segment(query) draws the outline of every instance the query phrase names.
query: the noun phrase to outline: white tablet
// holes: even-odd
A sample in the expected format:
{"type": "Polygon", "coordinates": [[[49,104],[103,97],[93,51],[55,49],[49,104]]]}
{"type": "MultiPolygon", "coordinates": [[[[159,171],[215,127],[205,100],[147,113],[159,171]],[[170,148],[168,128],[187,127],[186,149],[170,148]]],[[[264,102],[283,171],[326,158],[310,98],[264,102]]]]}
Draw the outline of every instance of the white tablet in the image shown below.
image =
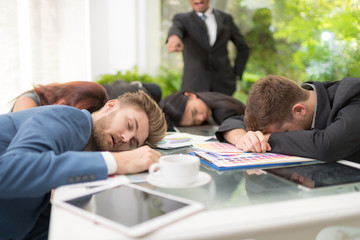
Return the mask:
{"type": "Polygon", "coordinates": [[[119,231],[132,237],[137,237],[142,236],[170,223],[195,213],[203,209],[204,205],[200,203],[155,191],[133,184],[118,184],[120,185],[103,186],[90,188],[88,192],[71,198],[58,200],[54,199],[52,203],[82,216],[90,220],[119,231]]]}

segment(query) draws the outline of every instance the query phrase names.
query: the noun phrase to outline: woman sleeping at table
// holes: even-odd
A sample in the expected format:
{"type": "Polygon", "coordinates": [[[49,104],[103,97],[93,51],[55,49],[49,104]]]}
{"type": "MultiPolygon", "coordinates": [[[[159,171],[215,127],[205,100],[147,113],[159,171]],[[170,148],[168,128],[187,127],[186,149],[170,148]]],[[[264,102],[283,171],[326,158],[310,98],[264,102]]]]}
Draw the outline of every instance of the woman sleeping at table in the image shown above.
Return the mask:
{"type": "Polygon", "coordinates": [[[235,116],[243,116],[245,109],[245,105],[238,100],[230,96],[221,93],[213,92],[205,92],[181,91],[180,92],[174,93],[161,100],[159,104],[165,115],[169,126],[199,126],[203,124],[214,124],[219,125],[227,118],[235,116]]]}
{"type": "MultiPolygon", "coordinates": [[[[236,147],[244,151],[243,146],[251,145],[252,140],[257,133],[255,132],[247,132],[244,120],[245,105],[238,100],[230,96],[221,93],[213,92],[205,92],[179,91],[181,92],[174,93],[161,100],[159,104],[164,113],[167,120],[168,127],[168,131],[173,131],[173,126],[199,126],[203,124],[213,124],[220,125],[219,128],[215,134],[218,140],[222,142],[226,140],[237,138],[232,142],[237,142],[236,147]]],[[[253,152],[261,152],[261,149],[254,149],[253,152]]]]}

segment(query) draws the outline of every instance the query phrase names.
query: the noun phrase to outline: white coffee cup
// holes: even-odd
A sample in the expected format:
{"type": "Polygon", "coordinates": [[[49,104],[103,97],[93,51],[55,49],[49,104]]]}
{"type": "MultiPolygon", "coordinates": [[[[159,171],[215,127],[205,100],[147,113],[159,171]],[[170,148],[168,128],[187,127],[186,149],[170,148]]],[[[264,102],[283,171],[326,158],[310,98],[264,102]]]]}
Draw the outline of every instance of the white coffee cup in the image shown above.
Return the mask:
{"type": "Polygon", "coordinates": [[[149,174],[155,177],[159,178],[167,185],[173,187],[185,187],[190,185],[195,182],[199,172],[200,160],[197,156],[195,156],[184,154],[174,154],[172,155],[168,155],[160,157],[159,162],[151,165],[149,169],[149,174]]]}

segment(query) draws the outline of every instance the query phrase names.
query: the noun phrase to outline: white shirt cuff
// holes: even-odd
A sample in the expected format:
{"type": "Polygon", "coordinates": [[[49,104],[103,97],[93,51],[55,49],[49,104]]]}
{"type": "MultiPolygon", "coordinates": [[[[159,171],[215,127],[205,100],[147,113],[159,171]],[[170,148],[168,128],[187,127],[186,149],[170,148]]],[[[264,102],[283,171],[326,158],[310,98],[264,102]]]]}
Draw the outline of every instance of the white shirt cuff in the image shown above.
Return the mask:
{"type": "Polygon", "coordinates": [[[102,152],[101,153],[107,166],[108,171],[108,175],[111,175],[115,173],[117,169],[117,164],[115,159],[111,153],[109,152],[104,152],[106,151],[102,152]]]}

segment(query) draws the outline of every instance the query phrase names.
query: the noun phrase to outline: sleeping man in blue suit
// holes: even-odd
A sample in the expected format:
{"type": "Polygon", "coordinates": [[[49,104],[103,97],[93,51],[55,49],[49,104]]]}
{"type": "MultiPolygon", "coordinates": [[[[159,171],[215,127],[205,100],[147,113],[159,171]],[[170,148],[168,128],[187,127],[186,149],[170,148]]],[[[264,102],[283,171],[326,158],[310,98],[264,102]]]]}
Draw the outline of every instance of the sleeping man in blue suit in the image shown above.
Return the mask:
{"type": "Polygon", "coordinates": [[[134,93],[127,93],[122,95],[117,99],[108,101],[103,108],[92,114],[85,110],[81,110],[71,107],[58,105],[39,107],[13,113],[0,115],[0,239],[47,239],[48,225],[49,219],[45,217],[44,223],[45,210],[49,203],[49,198],[51,190],[62,185],[89,181],[106,179],[108,175],[133,173],[147,170],[152,163],[157,161],[161,154],[146,146],[141,146],[147,143],[152,144],[158,142],[165,136],[166,124],[163,114],[155,101],[141,91],[134,93]]]}

